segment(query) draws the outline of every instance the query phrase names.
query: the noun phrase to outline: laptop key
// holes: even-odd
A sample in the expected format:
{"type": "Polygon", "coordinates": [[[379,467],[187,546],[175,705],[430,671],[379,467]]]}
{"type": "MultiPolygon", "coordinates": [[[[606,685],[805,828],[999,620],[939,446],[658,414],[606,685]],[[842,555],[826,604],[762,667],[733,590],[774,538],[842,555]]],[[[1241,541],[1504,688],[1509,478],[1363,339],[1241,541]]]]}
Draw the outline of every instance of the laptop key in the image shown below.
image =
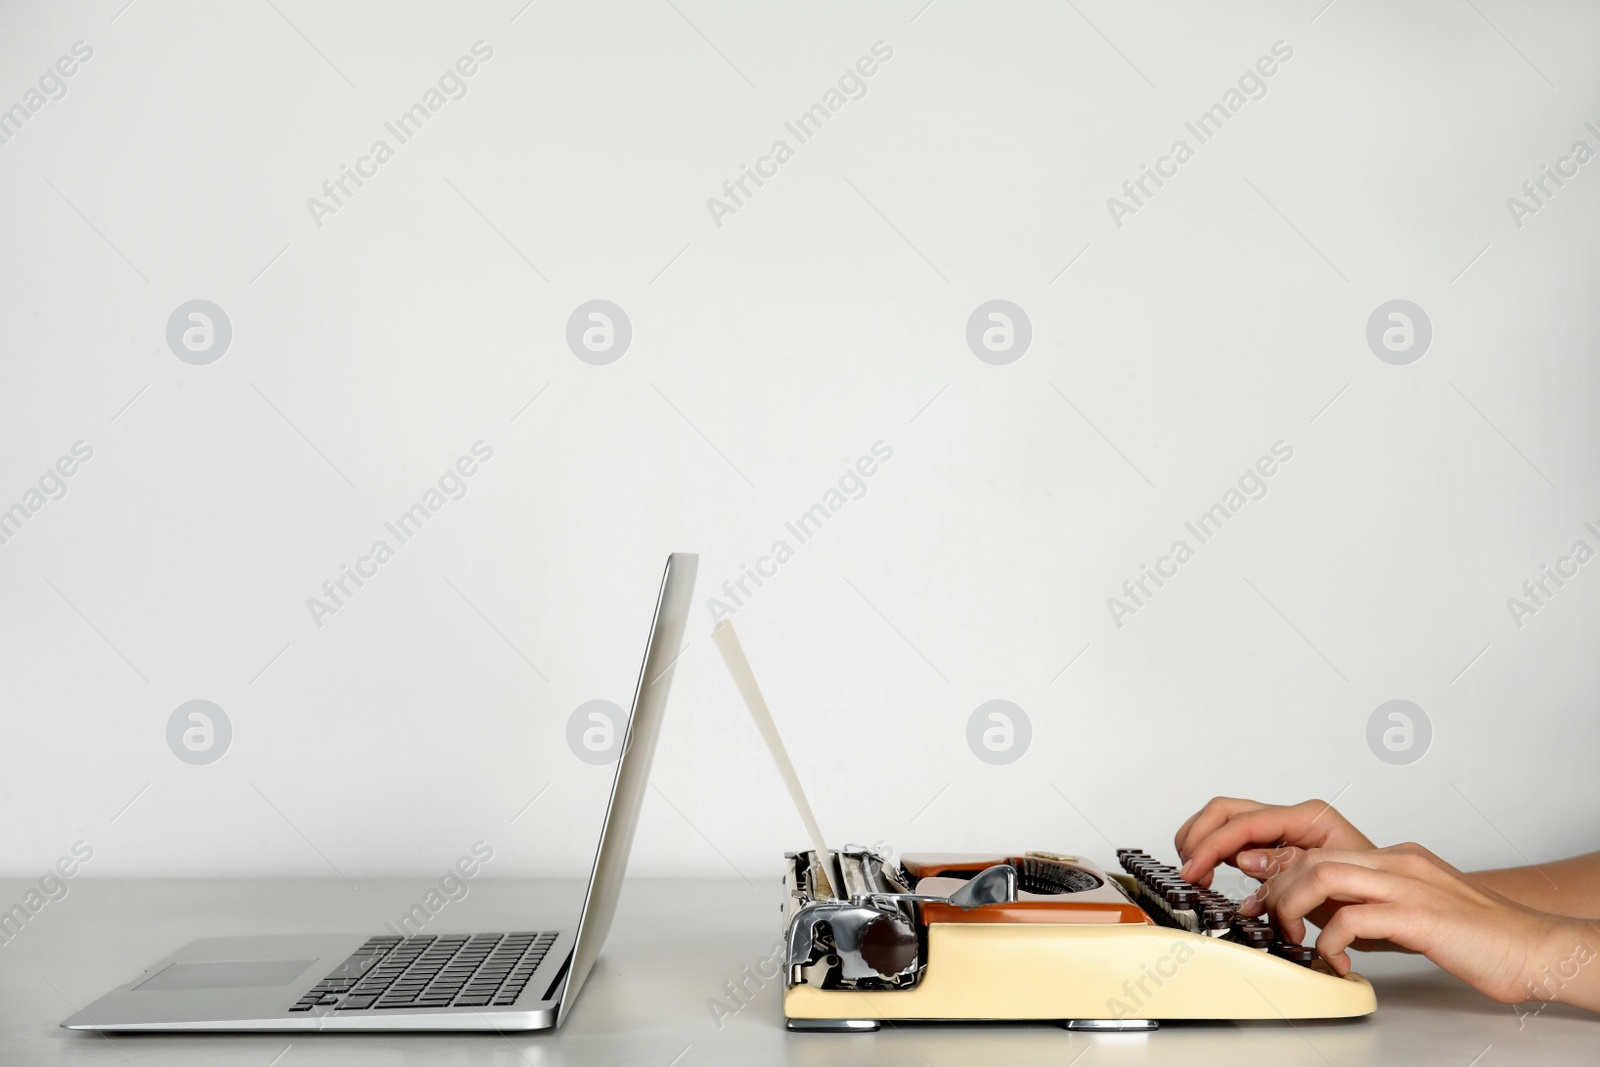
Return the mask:
{"type": "Polygon", "coordinates": [[[556,934],[519,932],[510,934],[420,936],[411,938],[381,937],[371,939],[312,988],[290,1009],[294,1011],[446,1008],[452,1004],[463,1007],[512,1006],[520,996],[555,941],[556,934]]]}

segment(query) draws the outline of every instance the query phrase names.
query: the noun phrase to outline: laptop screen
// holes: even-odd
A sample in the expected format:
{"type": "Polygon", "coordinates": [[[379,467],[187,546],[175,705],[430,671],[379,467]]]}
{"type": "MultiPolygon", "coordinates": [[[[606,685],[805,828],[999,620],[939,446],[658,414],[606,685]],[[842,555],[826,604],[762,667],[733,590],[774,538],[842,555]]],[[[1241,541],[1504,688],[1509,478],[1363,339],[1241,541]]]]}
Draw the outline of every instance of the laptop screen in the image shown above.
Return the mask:
{"type": "Polygon", "coordinates": [[[624,734],[606,814],[578,928],[567,980],[556,1019],[559,1026],[592,968],[611,925],[633,841],[676,662],[681,650],[699,558],[694,554],[674,553],[669,557],[656,604],[650,635],[624,734]]]}

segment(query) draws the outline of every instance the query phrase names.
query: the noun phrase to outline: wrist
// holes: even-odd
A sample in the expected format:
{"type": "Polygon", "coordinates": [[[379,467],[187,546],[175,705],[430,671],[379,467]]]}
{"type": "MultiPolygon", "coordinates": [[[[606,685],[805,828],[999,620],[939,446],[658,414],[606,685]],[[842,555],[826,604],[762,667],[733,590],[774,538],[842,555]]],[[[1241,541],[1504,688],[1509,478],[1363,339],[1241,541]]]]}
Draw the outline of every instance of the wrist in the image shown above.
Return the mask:
{"type": "Polygon", "coordinates": [[[1585,1004],[1594,999],[1594,990],[1600,983],[1600,968],[1594,965],[1600,961],[1600,924],[1587,920],[1545,915],[1546,924],[1523,968],[1522,990],[1530,1001],[1585,1004]]]}

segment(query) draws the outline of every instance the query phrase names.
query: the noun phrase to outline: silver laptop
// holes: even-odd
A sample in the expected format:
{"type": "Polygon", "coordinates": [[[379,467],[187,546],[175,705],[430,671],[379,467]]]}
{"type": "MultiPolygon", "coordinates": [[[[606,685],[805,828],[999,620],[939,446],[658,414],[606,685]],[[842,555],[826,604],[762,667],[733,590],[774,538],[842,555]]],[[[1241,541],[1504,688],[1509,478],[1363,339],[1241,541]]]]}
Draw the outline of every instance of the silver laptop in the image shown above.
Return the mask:
{"type": "Polygon", "coordinates": [[[67,1029],[111,1031],[410,1030],[532,1030],[558,1026],[564,1020],[601,950],[617,903],[691,601],[698,556],[680,553],[669,556],[617,766],[601,837],[576,932],[529,930],[506,933],[415,936],[289,935],[213,938],[194,941],[61,1023],[67,1029]]]}

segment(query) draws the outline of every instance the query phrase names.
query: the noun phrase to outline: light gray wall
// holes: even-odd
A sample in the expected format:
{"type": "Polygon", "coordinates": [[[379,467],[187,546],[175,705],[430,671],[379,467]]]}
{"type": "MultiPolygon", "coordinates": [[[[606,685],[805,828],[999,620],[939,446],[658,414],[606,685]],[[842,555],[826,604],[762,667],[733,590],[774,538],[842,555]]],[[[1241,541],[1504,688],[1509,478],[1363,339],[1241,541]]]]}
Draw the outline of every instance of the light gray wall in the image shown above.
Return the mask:
{"type": "MultiPolygon", "coordinates": [[[[30,876],[86,841],[85,874],[430,875],[487,841],[490,874],[581,871],[587,865],[609,772],[568,749],[568,718],[587,700],[627,701],[665,552],[699,551],[702,602],[785,539],[795,553],[736,608],[736,621],[830,837],[907,849],[1167,847],[1176,825],[1210,794],[1331,799],[1381,840],[1420,839],[1462,865],[1522,862],[1595,847],[1600,562],[1585,564],[1535,612],[1515,619],[1507,601],[1580,540],[1599,550],[1595,279],[1600,159],[1515,214],[1507,201],[1580,142],[1600,151],[1599,11],[1578,3],[1125,5],[566,3],[400,6],[107,0],[90,6],[23,3],[0,8],[0,107],[18,103],[79,40],[93,51],[1,148],[0,504],[28,514],[0,551],[5,753],[0,874],[30,876]],[[620,360],[595,366],[568,349],[568,317],[595,298],[624,308],[633,336],[620,360]],[[1395,366],[1368,346],[1368,319],[1393,299],[1422,308],[1433,337],[1421,359],[1395,366]],[[981,361],[967,343],[969,316],[991,299],[1022,308],[1032,343],[1008,365],[981,361]],[[197,366],[174,355],[167,321],[193,299],[221,307],[233,334],[221,359],[197,366]],[[994,766],[968,747],[969,719],[992,699],[1023,709],[1032,738],[1020,760],[994,766]],[[493,52],[406,144],[385,129],[480,40],[493,52]],[[1279,443],[1293,454],[1206,544],[1184,529],[1279,443]],[[480,441],[493,453],[407,544],[385,530],[480,441]],[[880,441],[892,454],[804,545],[786,529],[880,441]],[[805,144],[786,128],[879,43],[891,55],[805,144]],[[1394,699],[1413,701],[1432,727],[1391,765],[1367,741],[1374,712],[1394,699]],[[220,706],[233,732],[221,760],[194,766],[180,740],[192,699],[220,706]],[[308,599],[383,538],[396,552],[334,612],[314,619],[308,599]],[[1132,614],[1115,620],[1107,601],[1183,538],[1195,553],[1132,614]],[[1278,45],[1272,74],[1205,144],[1186,128],[1278,45]],[[381,137],[395,152],[330,215],[307,203],[381,137]],[[1138,204],[1121,190],[1181,138],[1194,154],[1138,204]],[[737,205],[721,189],[783,139],[794,154],[737,205]],[[57,500],[26,494],[80,440],[88,450],[57,500]]],[[[692,624],[635,857],[640,872],[770,875],[803,834],[708,639],[710,603],[692,624]]]]}

